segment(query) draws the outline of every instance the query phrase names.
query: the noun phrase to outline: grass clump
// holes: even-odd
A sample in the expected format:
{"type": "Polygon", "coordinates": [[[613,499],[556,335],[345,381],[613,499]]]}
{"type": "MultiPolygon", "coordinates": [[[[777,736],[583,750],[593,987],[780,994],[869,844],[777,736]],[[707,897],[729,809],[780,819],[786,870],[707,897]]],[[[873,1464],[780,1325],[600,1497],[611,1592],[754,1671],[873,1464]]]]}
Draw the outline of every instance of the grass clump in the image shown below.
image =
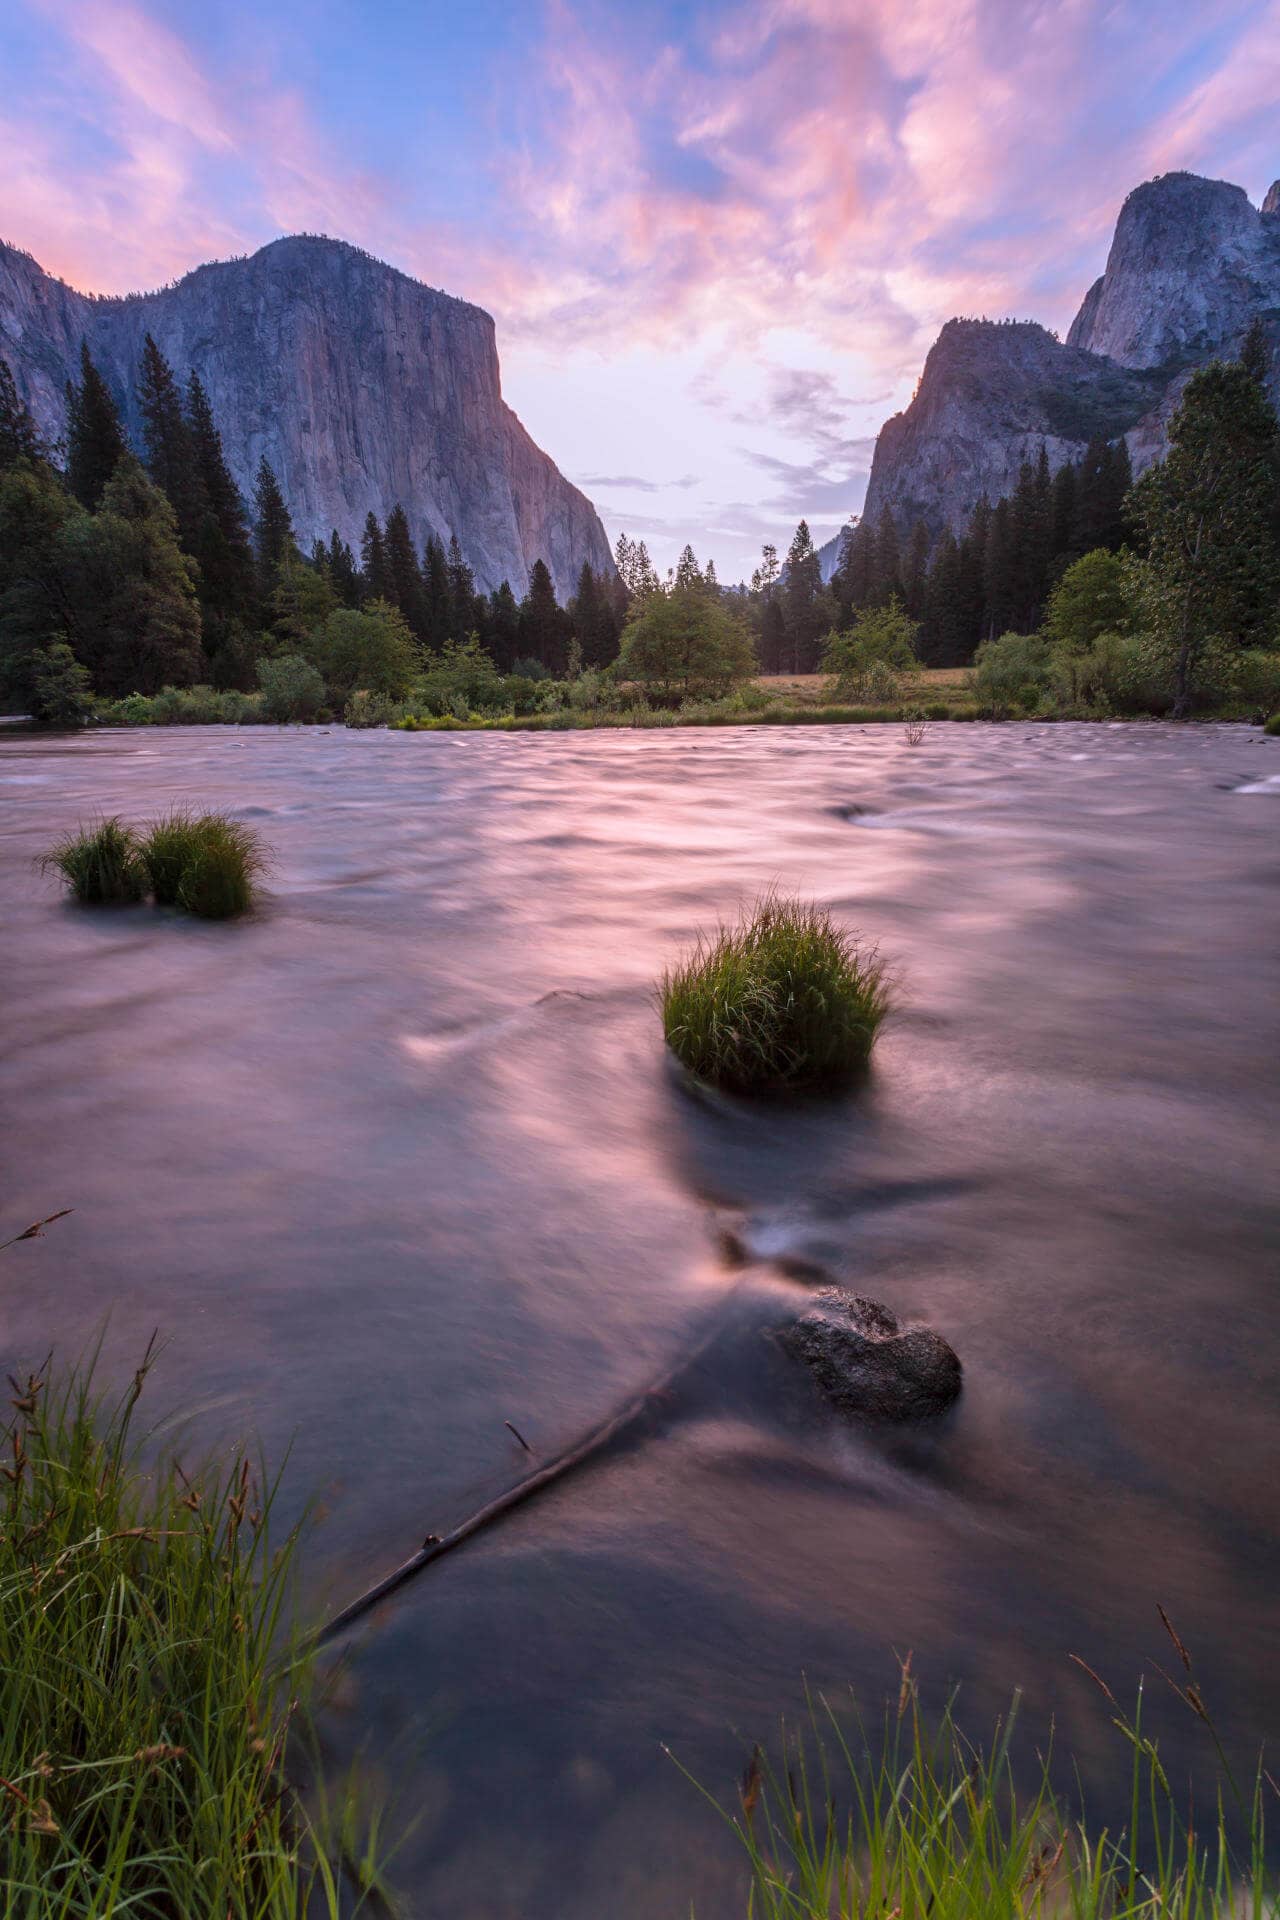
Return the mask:
{"type": "Polygon", "coordinates": [[[259,834],[243,823],[219,814],[195,815],[179,808],[158,821],[142,845],[141,854],[157,904],[176,906],[201,918],[222,919],[240,915],[252,907],[254,882],[267,860],[259,834]]]}
{"type": "Polygon", "coordinates": [[[144,1471],[133,1434],[134,1412],[151,1361],[149,1352],[126,1394],[112,1407],[92,1390],[92,1364],[55,1389],[41,1376],[16,1385],[0,1500],[0,1817],[5,1865],[5,1915],[17,1920],[87,1920],[110,1914],[250,1920],[296,1920],[299,1914],[337,1916],[340,1890],[323,1836],[298,1800],[286,1772],[286,1750],[307,1661],[277,1664],[295,1534],[276,1550],[268,1538],[273,1489],[261,1486],[247,1456],[189,1479],[178,1465],[144,1471]]]}
{"type": "Polygon", "coordinates": [[[846,1083],[865,1067],[889,1000],[884,968],[875,951],[865,950],[820,907],[770,892],[731,928],[721,928],[713,938],[700,937],[692,951],[662,976],[661,1007],[665,1039],[681,1063],[700,1078],[732,1091],[751,1092],[778,1089],[830,1089],[846,1083]]]}
{"type": "Polygon", "coordinates": [[[141,859],[136,833],[116,815],[88,828],[82,827],[55,845],[40,863],[47,869],[61,873],[76,900],[85,905],[136,904],[146,895],[147,873],[141,859]]]}
{"type": "MultiPolygon", "coordinates": [[[[745,1848],[751,1875],[751,1920],[869,1920],[892,1914],[932,1920],[1031,1920],[1275,1920],[1280,1913],[1280,1881],[1268,1868],[1265,1815],[1276,1784],[1260,1762],[1251,1782],[1237,1783],[1219,1752],[1217,1802],[1184,1806],[1176,1797],[1154,1741],[1142,1729],[1142,1690],[1135,1713],[1125,1714],[1110,1695],[1116,1726],[1130,1745],[1129,1822],[1109,1829],[1070,1815],[1051,1787],[1051,1754],[1043,1749],[1025,1787],[1010,1755],[1019,1699],[988,1747],[973,1747],[958,1727],[950,1706],[937,1724],[926,1723],[908,1667],[895,1710],[887,1711],[877,1759],[861,1725],[854,1745],[825,1701],[803,1740],[784,1735],[785,1761],[775,1769],[756,1747],[740,1785],[738,1810],[725,1816],[745,1848]]],[[[1204,1718],[1199,1690],[1189,1683],[1182,1697],[1204,1718]]]]}

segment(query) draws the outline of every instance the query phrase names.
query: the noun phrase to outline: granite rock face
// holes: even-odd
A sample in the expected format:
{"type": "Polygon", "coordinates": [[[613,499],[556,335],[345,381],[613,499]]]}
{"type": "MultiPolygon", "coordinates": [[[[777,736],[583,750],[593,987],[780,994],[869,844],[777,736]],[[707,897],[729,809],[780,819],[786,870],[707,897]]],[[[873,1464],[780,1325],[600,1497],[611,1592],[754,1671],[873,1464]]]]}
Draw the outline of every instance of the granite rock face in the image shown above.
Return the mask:
{"type": "Polygon", "coordinates": [[[505,579],[522,595],[534,560],[545,558],[562,599],[571,592],[583,561],[611,574],[609,543],[593,506],[537,447],[502,398],[494,323],[483,310],[417,282],[345,242],[296,236],[272,243],[250,257],[203,266],[160,292],[116,298],[86,297],[43,272],[30,256],[0,244],[0,349],[44,432],[57,439],[65,428],[64,382],[77,369],[82,336],[119,401],[132,441],[142,440],[134,387],[144,336],[150,331],[182,380],[194,369],[208,390],[233,475],[247,498],[263,455],[277,472],[303,546],[335,528],[357,547],[367,512],[384,517],[402,502],[419,545],[432,531],[446,543],[455,531],[480,586],[491,589],[505,579]]]}
{"type": "Polygon", "coordinates": [[[877,443],[864,512],[874,522],[887,507],[904,533],[919,519],[936,535],[946,526],[960,534],[981,495],[993,501],[1012,490],[1023,459],[1036,459],[1043,444],[1053,469],[1079,457],[1091,436],[1126,437],[1137,473],[1165,454],[1168,425],[1192,370],[1216,356],[1235,354],[1255,316],[1266,326],[1273,351],[1272,392],[1280,401],[1280,181],[1257,210],[1238,186],[1170,173],[1130,193],[1121,211],[1105,273],[1088,292],[1064,343],[1035,324],[951,320],[930,352],[911,406],[885,423],[877,443]]]}

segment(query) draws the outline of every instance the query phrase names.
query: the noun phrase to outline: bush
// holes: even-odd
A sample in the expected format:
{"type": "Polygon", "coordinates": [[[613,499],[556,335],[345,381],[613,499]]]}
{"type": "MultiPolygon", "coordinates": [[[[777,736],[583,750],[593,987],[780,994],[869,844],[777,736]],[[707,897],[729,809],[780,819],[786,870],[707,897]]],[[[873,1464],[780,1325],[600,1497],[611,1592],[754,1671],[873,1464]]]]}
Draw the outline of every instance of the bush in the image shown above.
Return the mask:
{"type": "Polygon", "coordinates": [[[1043,630],[1050,643],[1079,654],[1091,649],[1101,634],[1124,634],[1132,631],[1136,613],[1135,598],[1129,567],[1123,557],[1106,549],[1093,549],[1066,569],[1050,594],[1043,630]]]}
{"type": "Polygon", "coordinates": [[[874,952],[860,950],[823,908],[769,893],[733,929],[722,928],[712,940],[700,937],[692,952],[664,974],[660,993],[665,1039],[681,1063],[700,1078],[733,1091],[835,1087],[848,1081],[866,1065],[889,1000],[883,966],[874,952]]]}
{"type": "Polygon", "coordinates": [[[926,718],[932,720],[948,720],[951,716],[951,708],[947,703],[933,702],[925,705],[923,711],[926,718]]]}
{"type": "Polygon", "coordinates": [[[118,817],[112,816],[91,829],[82,829],[57,844],[42,860],[43,868],[60,872],[78,903],[86,905],[135,904],[143,898],[146,890],[146,872],[140,857],[136,834],[118,817]]]}
{"type": "Polygon", "coordinates": [[[407,694],[417,668],[417,652],[411,632],[400,610],[379,599],[363,610],[342,608],[332,612],[310,637],[306,645],[307,656],[320,673],[336,704],[342,704],[359,688],[372,694],[401,699],[407,694]]]}
{"type": "Polygon", "coordinates": [[[647,595],[625,628],[617,670],[618,679],[637,683],[653,704],[678,707],[683,700],[717,698],[751,676],[757,670],[752,642],[741,622],[702,588],[681,586],[647,595]]]}
{"type": "Polygon", "coordinates": [[[1040,636],[1008,633],[982,643],[976,651],[974,666],[974,690],[980,706],[990,717],[1003,718],[1012,713],[1034,711],[1043,693],[1050,690],[1052,678],[1052,656],[1048,643],[1040,636]]]}
{"type": "Polygon", "coordinates": [[[1280,707],[1280,652],[1269,649],[1252,648],[1243,650],[1239,654],[1234,692],[1240,702],[1262,714],[1268,714],[1280,707]]]}
{"type": "Polygon", "coordinates": [[[70,730],[84,726],[93,714],[92,683],[87,669],[78,661],[66,640],[58,637],[36,651],[31,659],[29,704],[31,716],[38,726],[49,729],[70,730]]]}
{"type": "Polygon", "coordinates": [[[887,606],[862,609],[847,632],[829,634],[823,650],[822,667],[832,680],[828,691],[840,699],[889,705],[902,698],[902,678],[918,668],[915,645],[918,628],[894,597],[887,606]]]}
{"type": "Polygon", "coordinates": [[[440,653],[430,657],[427,667],[416,688],[415,702],[419,710],[438,716],[466,717],[472,711],[500,711],[508,704],[504,679],[497,669],[492,658],[473,633],[463,642],[448,642],[440,653]]]}
{"type": "Polygon", "coordinates": [[[355,729],[369,729],[399,725],[403,715],[402,704],[386,695],[365,691],[352,693],[343,710],[343,725],[355,729]]]}
{"type": "Polygon", "coordinates": [[[1264,725],[1264,733],[1269,736],[1280,736],[1280,710],[1268,717],[1264,725]]]}
{"type": "Polygon", "coordinates": [[[325,703],[325,685],[317,669],[300,655],[292,654],[261,661],[258,666],[258,677],[263,699],[263,712],[269,720],[283,724],[311,722],[325,703]]]}

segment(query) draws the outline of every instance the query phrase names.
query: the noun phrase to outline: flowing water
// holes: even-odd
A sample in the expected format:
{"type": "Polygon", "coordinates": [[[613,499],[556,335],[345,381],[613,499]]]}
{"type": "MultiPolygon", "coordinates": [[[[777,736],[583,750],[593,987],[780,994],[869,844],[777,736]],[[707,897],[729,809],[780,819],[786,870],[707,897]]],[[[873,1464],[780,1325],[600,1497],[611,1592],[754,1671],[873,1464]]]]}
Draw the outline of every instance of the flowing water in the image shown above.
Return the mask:
{"type": "MultiPolygon", "coordinates": [[[[0,1356],[8,1371],[87,1342],[109,1313],[104,1365],[123,1378],[156,1326],[169,1342],[148,1398],[186,1416],[190,1452],[253,1431],[285,1473],[286,1509],[319,1499],[304,1558],[310,1607],[338,1604],[526,1470],[509,1419],[544,1456],[590,1427],[718,1325],[720,1334],[636,1438],[421,1576],[358,1633],[324,1730],[334,1752],[363,1751],[413,1821],[391,1869],[410,1913],[448,1920],[622,1920],[743,1915],[742,1873],[728,1837],[663,1748],[727,1801],[747,1747],[816,1690],[855,1688],[873,1714],[908,1649],[933,1699],[960,1682],[963,1718],[982,1732],[1016,1685],[1042,1733],[1051,1714],[1103,1811],[1126,1761],[1075,1651],[1129,1698],[1144,1662],[1167,1660],[1157,1601],[1191,1644],[1227,1741],[1246,1752],[1276,1727],[1280,1682],[1280,1450],[1277,1446],[1277,994],[1280,744],[1241,727],[943,725],[912,749],[893,727],[478,736],[203,730],[3,739],[5,1226],[70,1206],[75,1214],[4,1256],[0,1356]],[[892,959],[899,999],[863,1093],[827,1105],[756,1106],[692,1097],[665,1063],[652,983],[682,943],[773,881],[827,903],[892,959]],[[30,863],[61,831],[102,810],[144,819],[179,799],[231,809],[262,828],[276,855],[264,911],[241,925],[203,925],[149,909],[77,912],[30,863]],[[963,1400],[935,1432],[895,1438],[835,1426],[765,1330],[806,1301],[802,1262],[943,1331],[965,1363],[963,1400]]],[[[1148,1706],[1179,1776],[1198,1763],[1201,1728],[1160,1690],[1148,1706]]]]}

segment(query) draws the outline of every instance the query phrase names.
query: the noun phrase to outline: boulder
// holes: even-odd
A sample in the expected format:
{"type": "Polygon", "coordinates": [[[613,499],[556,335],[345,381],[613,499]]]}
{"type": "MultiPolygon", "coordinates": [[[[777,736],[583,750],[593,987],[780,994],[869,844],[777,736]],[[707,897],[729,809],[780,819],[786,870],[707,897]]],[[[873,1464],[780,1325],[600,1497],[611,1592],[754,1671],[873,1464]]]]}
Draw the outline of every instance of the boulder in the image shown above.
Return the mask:
{"type": "Polygon", "coordinates": [[[819,1386],[838,1411],[850,1418],[877,1421],[912,1421],[932,1417],[946,1410],[959,1395],[962,1383],[961,1363],[946,1339],[927,1327],[903,1327],[894,1314],[881,1304],[830,1286],[816,1294],[811,1308],[779,1335],[784,1348],[806,1365],[819,1386]]]}

